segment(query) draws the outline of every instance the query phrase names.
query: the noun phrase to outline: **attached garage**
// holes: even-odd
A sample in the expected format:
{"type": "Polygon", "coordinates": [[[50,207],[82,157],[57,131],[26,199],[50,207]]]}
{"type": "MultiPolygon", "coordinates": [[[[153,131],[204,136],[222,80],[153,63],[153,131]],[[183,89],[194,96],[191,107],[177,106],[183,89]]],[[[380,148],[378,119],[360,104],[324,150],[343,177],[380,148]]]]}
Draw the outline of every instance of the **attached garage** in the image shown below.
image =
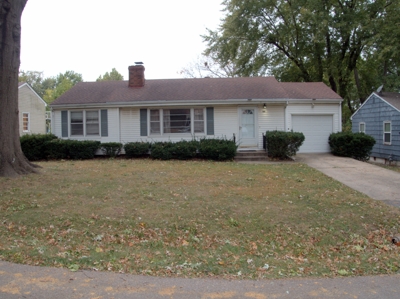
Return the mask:
{"type": "Polygon", "coordinates": [[[317,153],[330,152],[330,148],[328,142],[329,135],[334,132],[333,127],[333,115],[292,115],[292,128],[294,132],[301,132],[305,135],[305,140],[303,144],[299,149],[299,153],[317,153]]]}

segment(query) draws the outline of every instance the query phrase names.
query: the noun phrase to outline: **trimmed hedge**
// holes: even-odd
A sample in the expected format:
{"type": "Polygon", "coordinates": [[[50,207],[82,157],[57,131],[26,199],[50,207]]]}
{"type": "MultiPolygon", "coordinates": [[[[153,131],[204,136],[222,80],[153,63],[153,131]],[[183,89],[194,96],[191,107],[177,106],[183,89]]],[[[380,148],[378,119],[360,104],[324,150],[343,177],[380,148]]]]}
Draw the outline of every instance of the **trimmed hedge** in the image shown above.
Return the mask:
{"type": "Polygon", "coordinates": [[[232,140],[222,139],[204,139],[199,140],[199,146],[198,150],[201,157],[205,159],[216,160],[216,161],[233,160],[235,156],[237,151],[237,147],[236,143],[232,140]]]}
{"type": "Polygon", "coordinates": [[[332,154],[339,156],[350,157],[363,161],[368,160],[372,149],[376,142],[372,136],[362,133],[342,132],[337,133],[332,133],[329,137],[329,143],[331,150],[332,154]]]}
{"type": "Polygon", "coordinates": [[[100,147],[103,153],[108,156],[113,158],[119,155],[121,151],[123,146],[122,143],[114,142],[110,142],[106,143],[101,143],[101,147],[100,147]]]}
{"type": "Polygon", "coordinates": [[[267,152],[269,157],[275,158],[284,159],[294,156],[297,152],[304,141],[305,137],[303,133],[296,132],[274,131],[267,131],[266,134],[267,152]]]}
{"type": "Polygon", "coordinates": [[[20,137],[21,148],[25,156],[29,161],[33,161],[42,160],[47,158],[46,147],[46,143],[57,138],[54,134],[28,134],[20,137]]]}
{"type": "Polygon", "coordinates": [[[59,139],[50,141],[46,145],[48,158],[53,159],[73,159],[80,160],[89,159],[93,159],[97,150],[99,149],[101,144],[100,141],[88,141],[66,140],[59,139]]]}
{"type": "Polygon", "coordinates": [[[143,157],[148,155],[149,153],[150,148],[151,144],[148,142],[129,142],[131,143],[126,143],[124,146],[125,153],[127,157],[131,158],[138,157],[143,157]]]}

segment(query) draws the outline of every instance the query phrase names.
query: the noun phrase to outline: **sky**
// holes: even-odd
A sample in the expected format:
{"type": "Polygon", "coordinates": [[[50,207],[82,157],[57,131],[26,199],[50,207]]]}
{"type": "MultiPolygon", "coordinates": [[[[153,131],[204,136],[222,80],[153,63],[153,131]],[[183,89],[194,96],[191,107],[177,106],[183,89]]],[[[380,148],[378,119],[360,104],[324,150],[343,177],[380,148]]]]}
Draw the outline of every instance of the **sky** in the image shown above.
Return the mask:
{"type": "Polygon", "coordinates": [[[200,35],[207,34],[207,28],[217,30],[223,16],[221,0],[57,0],[28,0],[22,15],[21,54],[20,70],[43,72],[44,77],[51,77],[69,70],[82,74],[84,81],[95,81],[99,76],[115,68],[128,80],[128,67],[139,61],[143,62],[146,69],[145,74],[146,79],[182,78],[180,71],[198,58],[206,47],[200,35]]]}

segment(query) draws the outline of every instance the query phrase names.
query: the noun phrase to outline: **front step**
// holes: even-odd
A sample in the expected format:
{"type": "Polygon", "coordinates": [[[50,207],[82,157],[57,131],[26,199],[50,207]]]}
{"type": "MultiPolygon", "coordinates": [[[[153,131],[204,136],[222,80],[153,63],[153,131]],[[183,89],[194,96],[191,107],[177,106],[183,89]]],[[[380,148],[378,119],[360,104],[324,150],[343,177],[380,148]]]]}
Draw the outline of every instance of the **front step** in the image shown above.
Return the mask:
{"type": "Polygon", "coordinates": [[[266,151],[258,150],[242,150],[244,151],[239,151],[237,152],[234,160],[237,162],[256,161],[269,161],[270,159],[267,154],[266,151]]]}

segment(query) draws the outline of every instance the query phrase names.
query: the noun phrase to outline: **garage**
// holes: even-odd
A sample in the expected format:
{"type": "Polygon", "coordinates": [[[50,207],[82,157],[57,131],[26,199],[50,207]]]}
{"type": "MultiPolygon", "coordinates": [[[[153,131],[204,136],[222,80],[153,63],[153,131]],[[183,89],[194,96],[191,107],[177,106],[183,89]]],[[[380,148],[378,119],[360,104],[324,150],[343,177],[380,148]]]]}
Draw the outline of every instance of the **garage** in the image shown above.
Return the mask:
{"type": "Polygon", "coordinates": [[[330,152],[330,148],[328,142],[329,135],[333,132],[333,115],[292,115],[292,128],[294,132],[301,132],[305,135],[305,140],[303,144],[299,149],[299,153],[315,153],[330,152]]]}

